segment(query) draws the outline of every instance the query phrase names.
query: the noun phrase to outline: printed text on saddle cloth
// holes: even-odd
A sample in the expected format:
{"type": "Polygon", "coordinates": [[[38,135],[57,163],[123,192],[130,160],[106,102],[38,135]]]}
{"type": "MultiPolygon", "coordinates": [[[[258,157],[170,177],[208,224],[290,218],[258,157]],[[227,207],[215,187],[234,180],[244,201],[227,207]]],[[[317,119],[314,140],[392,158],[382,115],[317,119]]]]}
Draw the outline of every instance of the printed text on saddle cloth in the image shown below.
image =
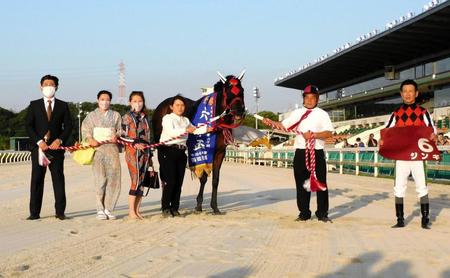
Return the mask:
{"type": "Polygon", "coordinates": [[[380,145],[379,153],[384,157],[389,159],[398,160],[440,160],[441,156],[434,141],[430,140],[431,135],[433,132],[433,128],[428,127],[409,126],[411,127],[394,127],[381,130],[381,138],[384,144],[380,145]]]}

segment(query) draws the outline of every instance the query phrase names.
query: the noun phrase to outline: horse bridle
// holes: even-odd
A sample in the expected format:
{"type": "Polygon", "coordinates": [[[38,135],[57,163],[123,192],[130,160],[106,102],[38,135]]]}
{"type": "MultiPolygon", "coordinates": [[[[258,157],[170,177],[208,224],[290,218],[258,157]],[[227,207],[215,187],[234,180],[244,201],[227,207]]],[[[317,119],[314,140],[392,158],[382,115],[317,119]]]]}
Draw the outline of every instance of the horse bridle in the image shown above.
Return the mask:
{"type": "MultiPolygon", "coordinates": [[[[244,104],[243,98],[238,96],[242,88],[240,88],[237,86],[242,79],[245,73],[245,69],[237,78],[235,77],[231,78],[228,82],[232,87],[230,90],[235,96],[230,103],[227,103],[228,99],[228,95],[225,86],[223,87],[222,92],[222,102],[221,106],[225,109],[220,118],[223,118],[227,116],[231,117],[232,124],[226,124],[223,120],[218,122],[217,126],[221,128],[235,128],[242,124],[245,117],[245,109],[240,120],[237,123],[235,119],[240,111],[232,108],[236,102],[240,102],[244,104]]],[[[221,79],[224,85],[227,83],[227,79],[219,72],[217,72],[221,79]]]]}
{"type": "Polygon", "coordinates": [[[241,125],[245,117],[245,110],[240,120],[236,121],[235,119],[238,113],[238,110],[232,108],[234,103],[239,102],[244,103],[242,98],[237,96],[229,103],[227,103],[227,93],[225,87],[222,92],[223,97],[222,106],[223,108],[224,106],[224,111],[223,116],[220,117],[223,118],[227,116],[231,116],[231,120],[232,124],[227,124],[223,121],[219,122],[217,126],[223,128],[235,128],[241,125]]]}

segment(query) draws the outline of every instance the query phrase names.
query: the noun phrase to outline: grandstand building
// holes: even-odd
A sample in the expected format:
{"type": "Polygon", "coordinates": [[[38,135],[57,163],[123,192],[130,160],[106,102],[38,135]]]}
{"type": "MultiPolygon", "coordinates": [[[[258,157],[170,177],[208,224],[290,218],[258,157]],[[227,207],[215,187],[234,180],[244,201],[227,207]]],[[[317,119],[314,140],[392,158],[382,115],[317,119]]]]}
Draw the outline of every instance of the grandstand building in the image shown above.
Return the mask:
{"type": "MultiPolygon", "coordinates": [[[[392,22],[387,23],[383,31],[375,30],[357,38],[356,42],[347,44],[337,49],[331,54],[327,54],[312,62],[275,79],[275,85],[283,87],[301,90],[309,83],[316,84],[321,90],[319,102],[319,106],[328,112],[336,128],[337,133],[350,133],[357,135],[365,130],[373,129],[368,132],[377,132],[376,126],[380,129],[392,111],[402,103],[399,91],[399,84],[406,79],[414,79],[419,85],[420,95],[417,102],[429,110],[440,131],[445,133],[449,132],[450,119],[450,1],[433,1],[428,4],[418,14],[410,13],[392,22]]],[[[368,134],[360,134],[366,138],[368,134]]]]}

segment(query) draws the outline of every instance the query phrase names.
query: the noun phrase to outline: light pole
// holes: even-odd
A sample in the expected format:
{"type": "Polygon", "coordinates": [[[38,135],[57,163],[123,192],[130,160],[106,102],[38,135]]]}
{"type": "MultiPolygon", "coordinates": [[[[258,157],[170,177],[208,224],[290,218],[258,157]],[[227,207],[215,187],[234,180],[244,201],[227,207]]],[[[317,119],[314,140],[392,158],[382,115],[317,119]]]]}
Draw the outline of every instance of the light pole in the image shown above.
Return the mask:
{"type": "MultiPolygon", "coordinates": [[[[260,97],[259,88],[255,86],[253,89],[253,95],[255,99],[256,105],[256,114],[258,113],[259,109],[259,99],[260,97]]],[[[258,121],[255,117],[255,128],[258,129],[258,121]]]]}
{"type": "Polygon", "coordinates": [[[80,102],[77,104],[78,112],[78,124],[79,134],[79,138],[78,142],[81,143],[81,116],[83,112],[82,109],[82,102],[80,102]]]}

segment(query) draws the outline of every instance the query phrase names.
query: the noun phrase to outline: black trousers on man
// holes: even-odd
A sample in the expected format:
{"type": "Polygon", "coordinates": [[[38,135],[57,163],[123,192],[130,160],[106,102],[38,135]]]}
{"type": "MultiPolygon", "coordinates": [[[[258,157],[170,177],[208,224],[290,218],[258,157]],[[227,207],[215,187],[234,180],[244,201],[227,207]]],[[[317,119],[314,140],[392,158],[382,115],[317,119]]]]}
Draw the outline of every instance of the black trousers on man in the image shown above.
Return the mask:
{"type": "Polygon", "coordinates": [[[185,153],[185,149],[181,149],[176,147],[172,147],[170,146],[162,146],[158,148],[158,158],[160,165],[160,172],[161,180],[165,182],[165,185],[163,187],[162,198],[161,203],[163,212],[165,210],[178,211],[180,205],[180,201],[181,191],[182,186],[186,169],[187,157],[185,153]]]}
{"type": "MultiPolygon", "coordinates": [[[[55,202],[55,209],[56,215],[64,215],[66,206],[65,183],[65,179],[63,170],[64,166],[64,151],[58,150],[50,150],[45,152],[51,162],[48,167],[50,170],[52,179],[55,202]]],[[[31,216],[40,216],[42,204],[44,188],[44,181],[47,168],[39,165],[38,156],[39,158],[38,148],[34,148],[31,152],[32,164],[32,168],[30,193],[30,203],[29,207],[31,216]]]]}
{"type": "MultiPolygon", "coordinates": [[[[297,205],[301,216],[308,218],[311,216],[311,212],[309,208],[310,202],[311,192],[306,191],[303,186],[304,182],[310,177],[310,172],[306,169],[305,154],[305,149],[296,149],[294,160],[294,175],[296,183],[297,197],[297,205]]],[[[319,218],[328,216],[329,203],[328,194],[328,188],[326,191],[317,191],[317,210],[315,214],[319,218]]],[[[323,150],[315,150],[316,166],[316,175],[318,180],[326,184],[326,164],[325,155],[323,150]]]]}

